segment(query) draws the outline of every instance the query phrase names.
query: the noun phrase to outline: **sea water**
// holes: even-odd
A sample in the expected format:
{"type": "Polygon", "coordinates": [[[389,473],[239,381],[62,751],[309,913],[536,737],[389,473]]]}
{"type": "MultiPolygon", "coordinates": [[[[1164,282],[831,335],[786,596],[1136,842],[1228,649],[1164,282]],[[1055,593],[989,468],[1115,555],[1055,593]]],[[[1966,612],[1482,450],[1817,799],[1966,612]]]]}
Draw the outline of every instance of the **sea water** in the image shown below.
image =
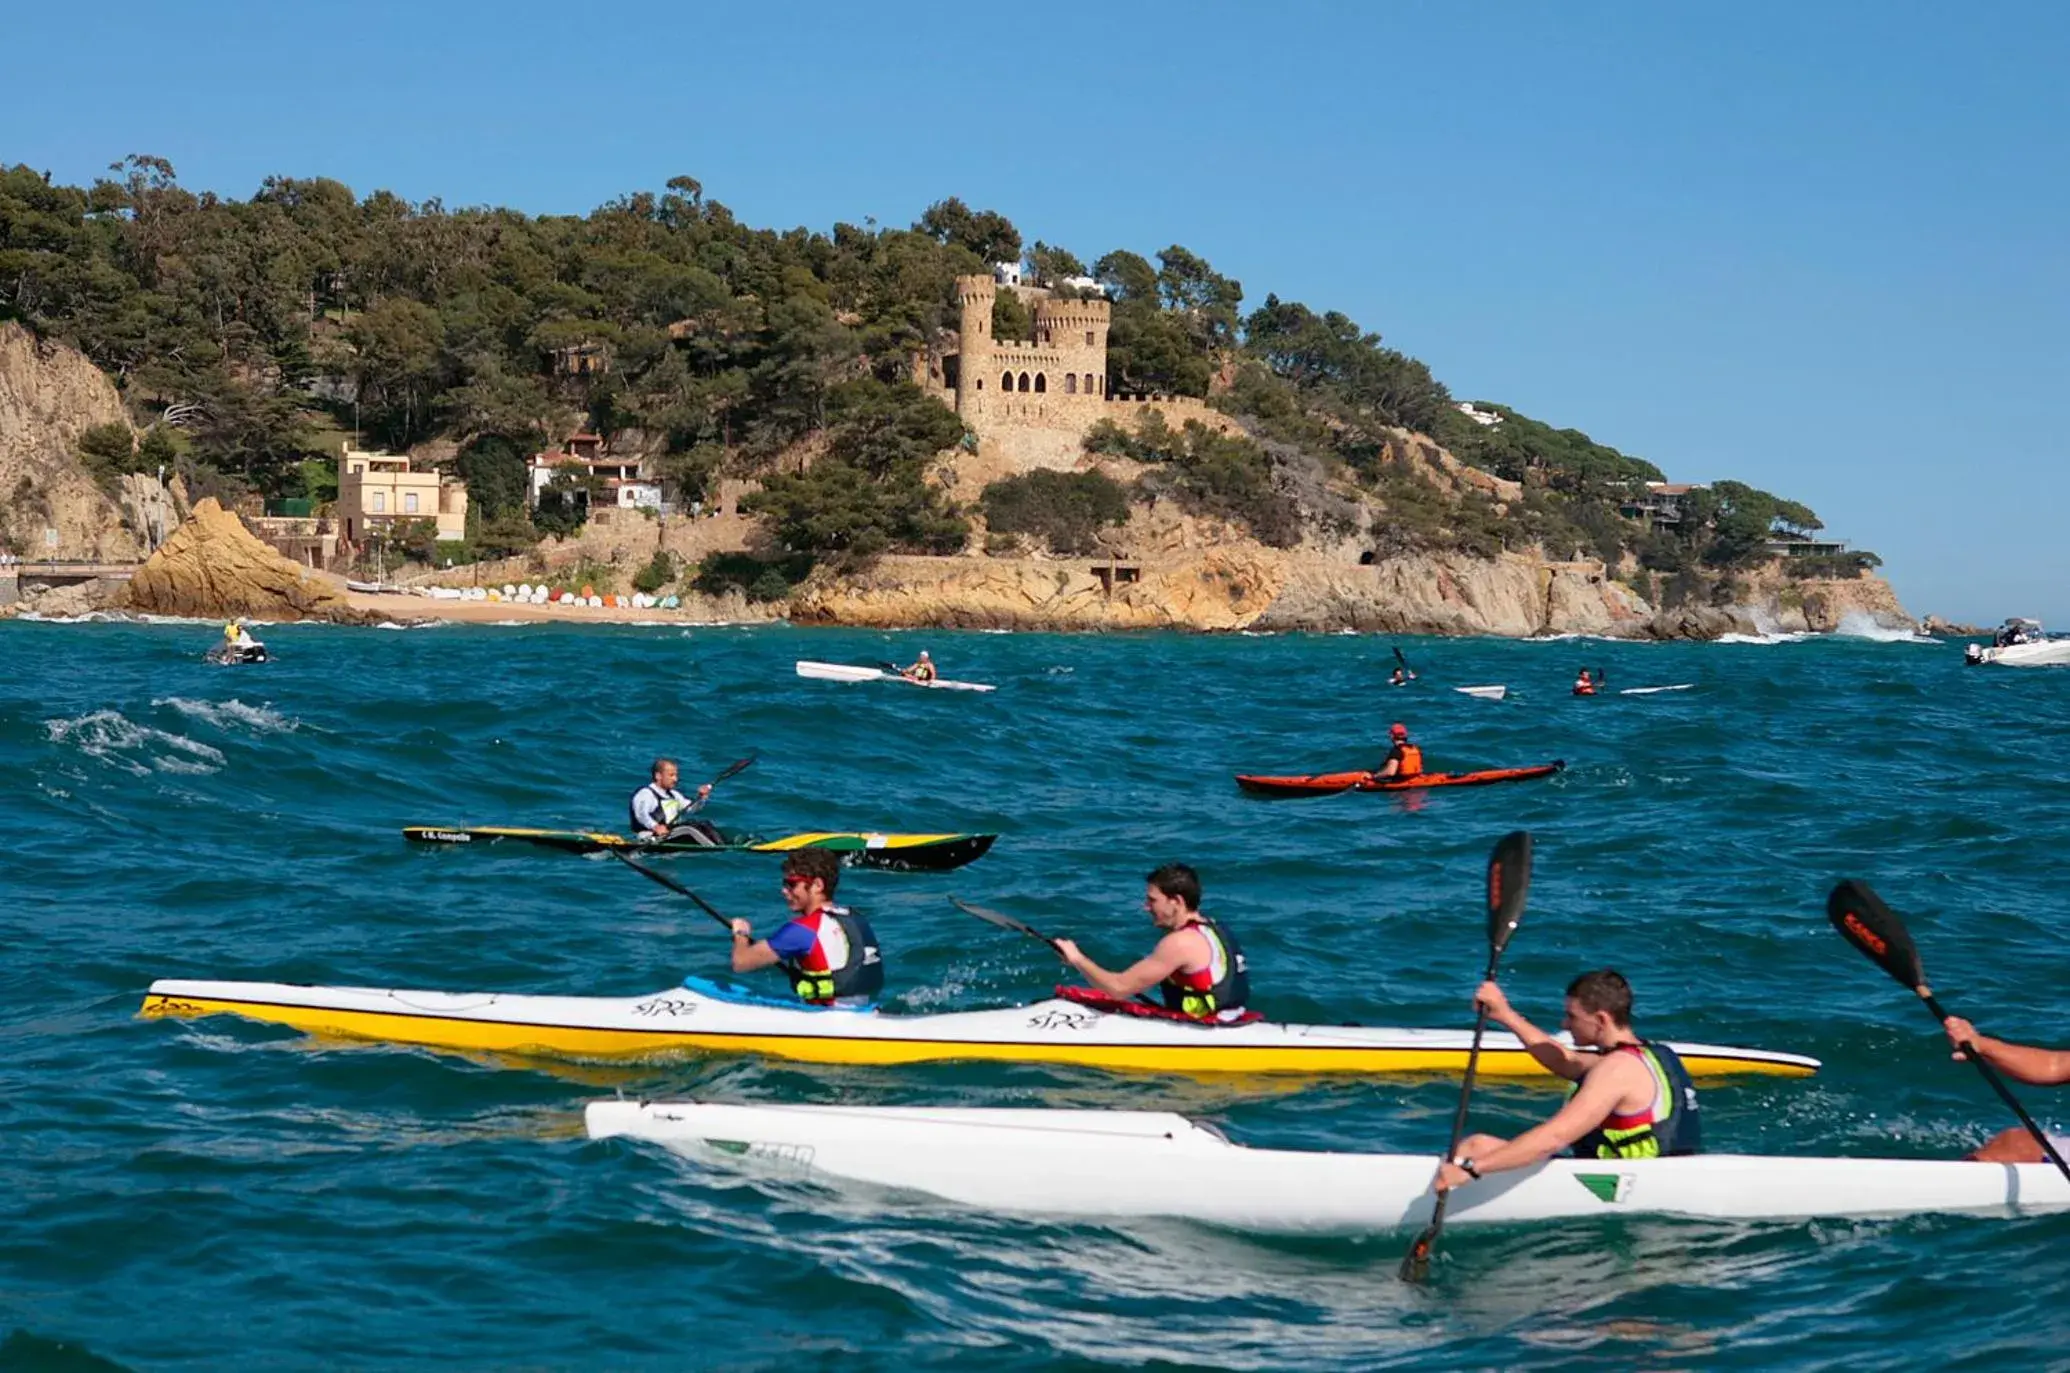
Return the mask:
{"type": "MultiPolygon", "coordinates": [[[[1827,928],[1823,897],[1840,877],[1866,879],[1908,918],[1942,1000],[1995,1034],[2061,1041],[2070,896],[2058,870],[2070,841],[2070,673],[1963,668],[1958,645],[1837,638],[1692,645],[1249,637],[984,635],[707,627],[266,628],[271,664],[210,667],[205,624],[0,624],[0,1327],[0,1364],[153,1369],[1217,1366],[1255,1368],[2060,1366],[2069,1347],[2070,1217],[1751,1225],[1629,1220],[1449,1232],[1427,1288],[1395,1281],[1403,1240],[1265,1241],[1178,1222],[1090,1225],[974,1213],[925,1198],[772,1179],[582,1135],[581,1104],[607,1096],[1178,1109],[1253,1145],[1437,1152],[1458,1092],[1448,1079],[1228,1081],[995,1065],[847,1069],[719,1057],[604,1066],[342,1044],[234,1019],[139,1021],[138,1000],[158,976],[628,996],[725,969],[727,940],[690,904],[608,861],[516,849],[416,849],[399,836],[405,823],[616,827],[654,755],[676,756],[692,784],[753,749],[761,761],[720,787],[706,813],[724,828],[999,832],[989,857],[948,875],[850,873],[840,896],[869,913],[887,949],[891,1003],[925,1012],[1013,1005],[1065,976],[1046,948],[958,913],[950,894],[1012,911],[1119,967],[1150,947],[1141,879],[1157,863],[1189,861],[1248,952],[1255,1004],[1281,1020],[1464,1027],[1484,954],[1481,869],[1498,836],[1525,827],[1538,843],[1530,905],[1502,973],[1517,1006],[1549,1025],[1575,972],[1612,965],[1634,981],[1642,1033],[1816,1054],[1815,1080],[1750,1079],[1704,1092],[1706,1142],[1716,1151],[1951,1157],[2012,1121],[1915,1001],[1827,928]],[[1405,796],[1249,800],[1231,775],[1370,766],[1396,720],[1443,770],[1567,761],[1552,780],[1405,796]],[[796,679],[793,660],[908,661],[926,646],[948,677],[998,684],[990,695],[796,679]],[[1693,683],[1689,691],[1573,699],[1579,666],[1620,687],[1693,683]],[[1387,687],[1397,644],[1422,678],[1387,687]],[[1501,682],[1502,703],[1448,689],[1501,682]]],[[[730,854],[671,863],[719,910],[772,928],[782,912],[774,860],[730,854]]],[[[1475,1093],[1474,1128],[1513,1133],[1557,1108],[1548,1088],[1490,1083],[1475,1093]]],[[[2044,1120],[2070,1120],[2070,1094],[2025,1091],[2044,1120]]]]}

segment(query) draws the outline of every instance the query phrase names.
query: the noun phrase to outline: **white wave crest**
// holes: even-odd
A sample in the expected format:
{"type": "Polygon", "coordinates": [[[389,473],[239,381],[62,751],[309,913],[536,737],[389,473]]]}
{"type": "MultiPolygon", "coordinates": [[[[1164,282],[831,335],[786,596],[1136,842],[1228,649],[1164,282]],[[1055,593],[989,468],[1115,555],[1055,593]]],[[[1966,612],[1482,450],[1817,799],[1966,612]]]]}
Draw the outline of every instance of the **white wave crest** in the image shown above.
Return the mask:
{"type": "Polygon", "coordinates": [[[284,716],[269,707],[251,705],[238,700],[208,701],[179,697],[153,699],[152,706],[172,709],[184,715],[224,730],[241,729],[260,734],[287,733],[299,729],[299,722],[284,716]]]}
{"type": "Polygon", "coordinates": [[[1917,633],[1908,626],[1890,626],[1881,622],[1872,613],[1861,611],[1850,611],[1842,617],[1833,633],[1838,636],[1863,639],[1879,642],[1897,642],[1937,644],[1942,640],[1917,633]]]}
{"type": "Polygon", "coordinates": [[[135,723],[116,710],[100,710],[77,718],[45,720],[46,734],[53,743],[75,747],[83,754],[141,777],[154,771],[187,774],[213,773],[225,764],[225,754],[209,745],[180,735],[135,723]]]}
{"type": "Polygon", "coordinates": [[[1816,636],[1802,632],[1755,634],[1726,633],[1719,636],[1714,642],[1724,644],[1771,645],[1799,642],[1816,636]]]}

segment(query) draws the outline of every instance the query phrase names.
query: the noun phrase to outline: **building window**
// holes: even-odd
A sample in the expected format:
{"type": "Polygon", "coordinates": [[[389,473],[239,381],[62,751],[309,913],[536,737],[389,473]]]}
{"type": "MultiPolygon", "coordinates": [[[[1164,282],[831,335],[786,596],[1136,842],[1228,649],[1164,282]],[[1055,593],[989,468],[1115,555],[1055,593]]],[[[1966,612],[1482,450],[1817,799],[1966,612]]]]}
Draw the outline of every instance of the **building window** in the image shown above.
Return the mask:
{"type": "Polygon", "coordinates": [[[1093,374],[1085,374],[1083,388],[1086,394],[1095,394],[1095,379],[1093,374]]]}
{"type": "Polygon", "coordinates": [[[976,381],[976,389],[981,392],[983,388],[983,382],[981,378],[976,381]]]}
{"type": "Polygon", "coordinates": [[[371,494],[371,512],[376,513],[385,513],[385,492],[376,491],[371,494]]]}
{"type": "Polygon", "coordinates": [[[1065,386],[1066,394],[1076,394],[1077,390],[1077,375],[1067,373],[1065,379],[1065,386]]]}
{"type": "Polygon", "coordinates": [[[1030,376],[1026,373],[1021,373],[1018,378],[1017,391],[1025,393],[1030,391],[1030,376]]]}
{"type": "Polygon", "coordinates": [[[404,497],[404,512],[410,514],[418,514],[419,506],[419,497],[417,492],[405,492],[404,497]]]}
{"type": "Polygon", "coordinates": [[[1104,390],[1104,380],[1102,377],[1099,381],[1099,393],[1103,395],[1106,394],[1104,390]]]}
{"type": "Polygon", "coordinates": [[[1046,378],[1044,374],[1038,372],[1034,378],[1034,391],[1037,393],[1046,393],[1046,378]]]}
{"type": "Polygon", "coordinates": [[[1085,344],[1090,347],[1095,345],[1095,335],[1093,330],[1087,330],[1085,333],[1085,344]]]}
{"type": "Polygon", "coordinates": [[[1013,376],[1010,372],[1002,374],[1002,390],[1009,392],[1014,391],[1014,380],[1013,376]]]}

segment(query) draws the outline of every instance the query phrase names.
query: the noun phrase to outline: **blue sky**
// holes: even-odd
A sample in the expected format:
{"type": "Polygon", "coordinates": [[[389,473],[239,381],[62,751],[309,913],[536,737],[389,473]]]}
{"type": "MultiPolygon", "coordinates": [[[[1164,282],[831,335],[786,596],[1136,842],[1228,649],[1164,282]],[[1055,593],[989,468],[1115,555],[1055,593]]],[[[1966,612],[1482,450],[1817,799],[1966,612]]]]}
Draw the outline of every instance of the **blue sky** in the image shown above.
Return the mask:
{"type": "Polygon", "coordinates": [[[1656,461],[1675,479],[1739,478],[1813,505],[1835,534],[1881,552],[1908,608],[1982,620],[2036,613],[2070,628],[2070,542],[2056,532],[2070,488],[2061,406],[2070,396],[2070,89],[2070,5],[1756,2],[1704,7],[1598,3],[1050,4],[1042,7],[475,3],[106,3],[17,7],[9,17],[10,79],[0,86],[0,157],[82,182],[130,151],[168,156],[188,186],[247,196],[268,173],[335,176],[359,190],[568,213],[687,172],[751,224],[905,223],[952,193],[1082,257],[1183,243],[1247,288],[1346,312],[1429,364],[1459,397],[1498,400],[1656,461]]]}

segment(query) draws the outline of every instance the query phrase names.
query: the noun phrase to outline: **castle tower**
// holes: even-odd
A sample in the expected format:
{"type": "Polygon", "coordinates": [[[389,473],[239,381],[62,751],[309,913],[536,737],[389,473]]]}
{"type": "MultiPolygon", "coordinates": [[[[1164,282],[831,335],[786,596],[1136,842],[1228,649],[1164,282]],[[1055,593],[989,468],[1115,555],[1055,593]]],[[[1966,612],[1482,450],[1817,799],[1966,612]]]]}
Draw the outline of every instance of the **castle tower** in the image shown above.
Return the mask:
{"type": "Polygon", "coordinates": [[[985,410],[985,377],[994,370],[995,342],[992,335],[992,318],[997,288],[991,275],[958,276],[956,284],[960,308],[960,351],[956,381],[957,413],[968,422],[975,422],[985,410]]]}
{"type": "Polygon", "coordinates": [[[1112,307],[1106,299],[1093,297],[1073,299],[1049,297],[1037,303],[1034,313],[1034,332],[1037,343],[1058,353],[1064,371],[1052,392],[1104,397],[1106,384],[1108,339],[1112,307]]]}

